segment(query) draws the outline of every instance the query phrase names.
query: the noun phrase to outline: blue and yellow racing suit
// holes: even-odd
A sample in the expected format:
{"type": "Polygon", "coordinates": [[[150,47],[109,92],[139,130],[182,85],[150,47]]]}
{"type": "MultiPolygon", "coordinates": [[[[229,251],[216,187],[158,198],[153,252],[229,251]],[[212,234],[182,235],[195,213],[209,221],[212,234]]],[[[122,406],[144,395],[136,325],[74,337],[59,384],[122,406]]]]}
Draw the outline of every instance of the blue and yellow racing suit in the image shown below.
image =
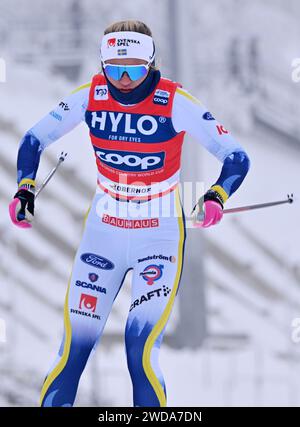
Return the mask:
{"type": "Polygon", "coordinates": [[[64,314],[64,336],[58,355],[43,384],[41,395],[41,406],[73,406],[80,378],[92,350],[99,341],[113,304],[121,288],[126,273],[132,269],[132,298],[125,330],[127,361],[133,387],[133,406],[166,406],[167,399],[164,379],[158,363],[159,350],[178,290],[183,263],[185,236],[185,222],[178,189],[181,151],[185,132],[190,134],[223,163],[221,175],[211,188],[217,190],[224,201],[239,187],[248,170],[249,162],[247,154],[222,125],[218,123],[202,104],[178,84],[162,77],[153,91],[143,101],[133,105],[123,105],[111,97],[104,74],[96,74],[91,83],[82,86],[65,99],[51,112],[27,132],[20,144],[18,159],[18,184],[34,184],[41,154],[45,148],[71,130],[82,121],[87,122],[98,170],[96,191],[85,221],[83,236],[75,257],[66,295],[64,314]]]}

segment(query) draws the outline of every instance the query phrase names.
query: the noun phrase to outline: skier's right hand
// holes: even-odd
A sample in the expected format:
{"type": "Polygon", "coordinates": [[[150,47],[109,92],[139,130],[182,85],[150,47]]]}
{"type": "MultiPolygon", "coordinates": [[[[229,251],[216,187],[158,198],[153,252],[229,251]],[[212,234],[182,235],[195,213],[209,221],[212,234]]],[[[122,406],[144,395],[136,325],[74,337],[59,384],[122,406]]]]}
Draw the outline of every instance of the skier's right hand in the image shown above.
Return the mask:
{"type": "Polygon", "coordinates": [[[17,226],[23,228],[31,228],[32,226],[31,222],[32,222],[34,214],[34,186],[24,187],[20,187],[9,205],[9,211],[10,217],[13,223],[17,226]]]}

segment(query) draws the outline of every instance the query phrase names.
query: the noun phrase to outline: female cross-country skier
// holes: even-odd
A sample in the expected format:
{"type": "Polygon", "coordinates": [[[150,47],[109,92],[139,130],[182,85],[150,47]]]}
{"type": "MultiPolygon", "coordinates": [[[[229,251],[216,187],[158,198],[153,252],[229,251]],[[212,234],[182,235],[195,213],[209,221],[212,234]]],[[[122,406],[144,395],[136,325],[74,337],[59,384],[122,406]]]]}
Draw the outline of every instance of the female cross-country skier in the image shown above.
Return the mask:
{"type": "Polygon", "coordinates": [[[16,226],[30,229],[34,211],[35,179],[41,155],[44,149],[67,133],[84,120],[88,126],[98,171],[97,186],[93,200],[86,216],[82,239],[76,254],[66,294],[64,314],[64,336],[57,358],[46,376],[41,393],[41,406],[73,406],[80,378],[92,350],[100,339],[109,314],[127,272],[132,269],[132,299],[125,330],[127,362],[132,382],[134,406],[166,406],[167,400],[164,379],[158,363],[159,350],[178,290],[183,262],[185,227],[178,186],[182,145],[186,131],[223,163],[219,178],[206,192],[203,198],[204,218],[199,226],[208,227],[216,224],[222,219],[224,203],[240,186],[249,169],[249,158],[243,149],[202,104],[179,84],[162,77],[155,64],[155,46],[150,29],[141,21],[121,21],[113,24],[105,30],[101,45],[101,58],[102,72],[95,75],[91,82],[80,87],[26,133],[19,146],[17,165],[17,177],[18,189],[9,207],[11,219],[16,226]]]}

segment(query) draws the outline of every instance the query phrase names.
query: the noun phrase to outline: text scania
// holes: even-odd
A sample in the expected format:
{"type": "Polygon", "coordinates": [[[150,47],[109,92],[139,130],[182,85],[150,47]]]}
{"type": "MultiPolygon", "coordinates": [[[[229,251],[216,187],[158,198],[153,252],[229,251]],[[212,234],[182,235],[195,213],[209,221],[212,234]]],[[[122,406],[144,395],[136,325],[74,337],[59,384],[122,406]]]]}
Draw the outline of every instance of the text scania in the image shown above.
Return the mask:
{"type": "Polygon", "coordinates": [[[101,293],[105,293],[106,295],[106,288],[104,288],[100,286],[86,282],[78,280],[77,280],[75,284],[77,286],[93,290],[101,293]]]}
{"type": "Polygon", "coordinates": [[[102,111],[103,112],[92,112],[91,127],[102,131],[106,130],[110,130],[112,132],[123,132],[127,134],[136,134],[137,131],[144,135],[152,135],[156,132],[158,128],[158,124],[156,120],[153,116],[148,115],[144,115],[139,117],[136,123],[136,128],[132,126],[132,115],[128,113],[118,113],[102,111]],[[108,124],[112,129],[107,129],[108,124]],[[107,118],[109,118],[109,123],[107,119],[107,118]]]}

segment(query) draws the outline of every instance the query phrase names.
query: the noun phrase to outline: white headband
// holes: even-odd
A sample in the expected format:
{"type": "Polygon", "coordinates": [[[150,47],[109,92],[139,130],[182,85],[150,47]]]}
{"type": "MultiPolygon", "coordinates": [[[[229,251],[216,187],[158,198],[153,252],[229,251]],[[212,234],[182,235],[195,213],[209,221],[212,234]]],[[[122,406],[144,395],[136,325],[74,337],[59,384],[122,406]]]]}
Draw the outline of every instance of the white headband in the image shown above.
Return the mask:
{"type": "Polygon", "coordinates": [[[119,32],[115,32],[104,35],[101,44],[101,58],[103,62],[110,59],[131,58],[135,58],[144,60],[151,63],[154,58],[155,53],[154,43],[152,37],[147,35],[136,32],[128,31],[123,31],[119,32]]]}

